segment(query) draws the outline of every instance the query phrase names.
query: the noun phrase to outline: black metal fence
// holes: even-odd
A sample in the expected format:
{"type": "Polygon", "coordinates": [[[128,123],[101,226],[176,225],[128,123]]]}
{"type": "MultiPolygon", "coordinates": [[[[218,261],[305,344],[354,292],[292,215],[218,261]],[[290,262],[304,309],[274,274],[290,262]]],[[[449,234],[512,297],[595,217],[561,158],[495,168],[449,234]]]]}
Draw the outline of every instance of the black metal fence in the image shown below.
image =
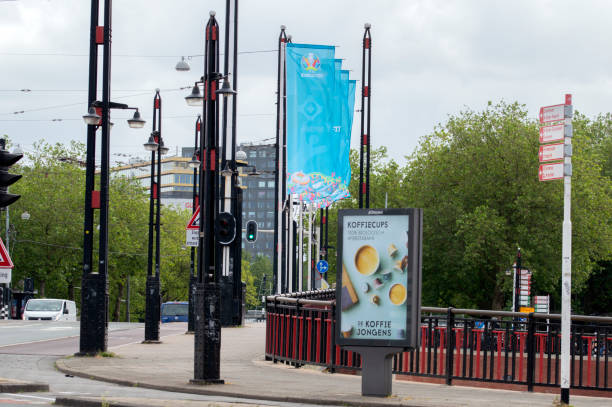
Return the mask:
{"type": "MultiPolygon", "coordinates": [[[[419,348],[395,355],[393,367],[395,374],[440,378],[450,385],[456,379],[524,385],[531,392],[535,386],[559,387],[560,381],[560,314],[529,314],[497,311],[445,308],[422,307],[419,348]]],[[[360,369],[361,361],[358,354],[344,350],[335,344],[335,310],[334,289],[267,297],[266,359],[299,365],[314,364],[328,367],[332,372],[337,369],[360,369]]],[[[612,318],[573,315],[571,331],[571,387],[581,389],[611,391],[610,378],[612,363],[612,318]]]]}

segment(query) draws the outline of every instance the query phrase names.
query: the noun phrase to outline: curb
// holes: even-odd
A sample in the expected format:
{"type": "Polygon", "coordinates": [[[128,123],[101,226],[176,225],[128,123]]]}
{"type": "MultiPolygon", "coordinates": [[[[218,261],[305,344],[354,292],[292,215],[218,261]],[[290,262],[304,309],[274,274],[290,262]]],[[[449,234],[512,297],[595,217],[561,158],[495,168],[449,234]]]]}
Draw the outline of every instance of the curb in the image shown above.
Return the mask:
{"type": "Polygon", "coordinates": [[[70,407],[149,407],[144,405],[111,401],[102,399],[100,400],[96,399],[63,397],[57,397],[55,401],[55,405],[65,406],[70,407]]]}
{"type": "Polygon", "coordinates": [[[15,381],[10,381],[8,382],[0,382],[0,393],[37,392],[49,392],[49,385],[42,383],[30,383],[15,381]]]}
{"type": "MultiPolygon", "coordinates": [[[[54,363],[56,367],[60,372],[73,375],[77,377],[105,382],[131,387],[137,387],[178,393],[230,397],[255,400],[294,403],[304,403],[322,405],[361,407],[421,407],[426,406],[422,404],[399,402],[400,403],[381,402],[374,400],[341,400],[317,398],[310,398],[291,396],[283,396],[265,395],[232,391],[205,389],[206,386],[193,385],[193,388],[187,388],[172,386],[157,385],[143,382],[115,379],[107,377],[88,374],[78,371],[73,371],[61,365],[61,358],[54,363]]],[[[72,406],[95,407],[102,406],[102,401],[87,399],[57,398],[55,402],[61,405],[72,406]],[[69,403],[81,401],[95,404],[61,404],[60,401],[69,403]]],[[[114,404],[110,401],[104,400],[105,405],[120,407],[150,407],[146,405],[122,404],[114,404]]]]}

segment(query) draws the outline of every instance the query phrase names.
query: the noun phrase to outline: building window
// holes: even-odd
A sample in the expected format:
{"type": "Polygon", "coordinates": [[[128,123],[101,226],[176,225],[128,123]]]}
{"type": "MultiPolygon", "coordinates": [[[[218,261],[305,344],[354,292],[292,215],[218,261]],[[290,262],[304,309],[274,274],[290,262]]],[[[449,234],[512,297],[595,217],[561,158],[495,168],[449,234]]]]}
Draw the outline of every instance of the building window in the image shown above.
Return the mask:
{"type": "Polygon", "coordinates": [[[264,181],[259,181],[258,183],[258,187],[263,188],[265,188],[266,184],[266,182],[264,181]]]}
{"type": "Polygon", "coordinates": [[[267,182],[268,188],[274,188],[275,186],[275,181],[269,181],[267,182]]]}
{"type": "Polygon", "coordinates": [[[257,156],[257,152],[256,150],[252,150],[250,151],[249,152],[249,157],[254,158],[257,156]]]}
{"type": "Polygon", "coordinates": [[[260,150],[259,153],[259,157],[266,157],[266,151],[264,150],[260,150]]]}

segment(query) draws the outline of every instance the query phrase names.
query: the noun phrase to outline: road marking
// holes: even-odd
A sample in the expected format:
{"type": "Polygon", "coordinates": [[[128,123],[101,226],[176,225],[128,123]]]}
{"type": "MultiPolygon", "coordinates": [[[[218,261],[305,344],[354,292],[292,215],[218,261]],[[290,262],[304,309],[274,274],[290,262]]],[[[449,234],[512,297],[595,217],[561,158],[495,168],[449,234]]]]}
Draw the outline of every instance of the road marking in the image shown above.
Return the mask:
{"type": "Polygon", "coordinates": [[[9,396],[17,397],[21,397],[28,398],[44,400],[51,401],[55,401],[55,398],[53,398],[37,396],[21,394],[3,393],[9,396]]]}
{"type": "Polygon", "coordinates": [[[5,345],[0,345],[0,348],[15,346],[25,345],[30,344],[44,342],[53,341],[57,340],[75,338],[81,336],[79,335],[71,335],[73,336],[68,336],[57,338],[44,339],[33,341],[17,343],[5,345]]]}

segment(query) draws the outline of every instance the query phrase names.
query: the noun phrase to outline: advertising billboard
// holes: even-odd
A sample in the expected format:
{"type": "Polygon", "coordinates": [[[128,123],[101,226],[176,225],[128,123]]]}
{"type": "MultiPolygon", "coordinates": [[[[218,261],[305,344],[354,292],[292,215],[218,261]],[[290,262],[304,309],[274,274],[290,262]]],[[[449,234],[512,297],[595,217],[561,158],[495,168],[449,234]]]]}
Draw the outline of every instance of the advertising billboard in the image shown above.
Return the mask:
{"type": "Polygon", "coordinates": [[[422,231],[422,209],[350,209],[339,211],[338,233],[336,331],[337,344],[342,345],[410,347],[417,347],[419,331],[421,294],[422,231]]]}

